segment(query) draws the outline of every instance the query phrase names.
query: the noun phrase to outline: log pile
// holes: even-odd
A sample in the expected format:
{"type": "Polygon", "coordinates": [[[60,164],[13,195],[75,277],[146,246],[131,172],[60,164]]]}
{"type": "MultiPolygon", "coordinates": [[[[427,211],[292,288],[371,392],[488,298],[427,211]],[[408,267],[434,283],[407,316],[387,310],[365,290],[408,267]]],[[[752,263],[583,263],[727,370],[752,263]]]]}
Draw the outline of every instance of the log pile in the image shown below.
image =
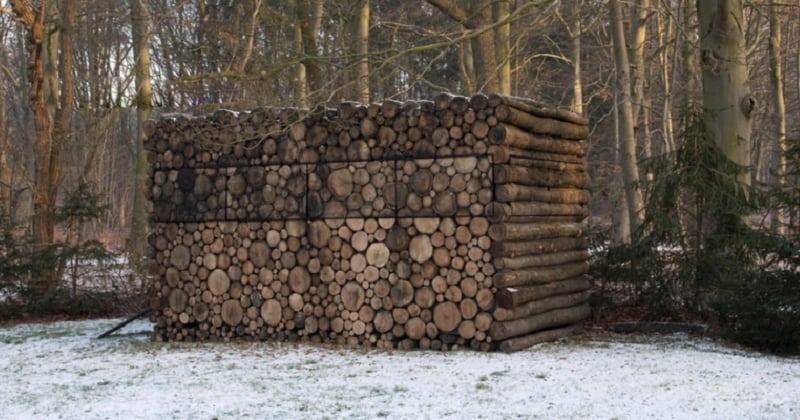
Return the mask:
{"type": "Polygon", "coordinates": [[[480,94],[470,98],[441,94],[432,101],[400,102],[387,100],[380,104],[341,103],[337,108],[308,110],[263,108],[245,112],[218,111],[206,116],[167,115],[147,125],[152,234],[149,239],[154,277],[151,305],[156,340],[283,339],[393,348],[515,350],[572,332],[571,326],[587,316],[586,242],[584,238],[588,181],[585,162],[587,126],[582,117],[523,99],[480,94]]]}
{"type": "Polygon", "coordinates": [[[492,95],[489,100],[500,123],[489,131],[490,151],[494,158],[495,200],[487,208],[487,214],[492,224],[488,232],[492,243],[490,251],[497,272],[494,277],[496,303],[489,335],[503,351],[516,351],[544,341],[549,341],[574,333],[575,324],[590,315],[588,268],[588,243],[585,235],[589,198],[589,178],[586,158],[588,129],[586,120],[572,113],[548,108],[525,99],[504,97],[492,95]]]}

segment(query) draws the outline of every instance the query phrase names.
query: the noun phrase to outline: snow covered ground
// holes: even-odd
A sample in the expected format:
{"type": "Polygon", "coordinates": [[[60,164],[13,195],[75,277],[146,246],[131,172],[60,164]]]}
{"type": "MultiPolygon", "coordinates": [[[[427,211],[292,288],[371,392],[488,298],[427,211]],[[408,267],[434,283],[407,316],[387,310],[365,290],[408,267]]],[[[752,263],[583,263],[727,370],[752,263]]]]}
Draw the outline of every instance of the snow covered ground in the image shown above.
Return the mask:
{"type": "Polygon", "coordinates": [[[680,336],[619,336],[597,335],[545,345],[514,354],[487,354],[472,352],[372,352],[275,343],[160,344],[150,342],[147,334],[151,325],[138,320],[112,338],[99,340],[94,337],[118,323],[119,319],[20,325],[0,329],[0,418],[128,419],[133,418],[266,418],[277,419],[342,418],[455,419],[476,418],[629,419],[664,418],[719,419],[779,419],[800,418],[800,361],[728,349],[712,342],[680,336]]]}

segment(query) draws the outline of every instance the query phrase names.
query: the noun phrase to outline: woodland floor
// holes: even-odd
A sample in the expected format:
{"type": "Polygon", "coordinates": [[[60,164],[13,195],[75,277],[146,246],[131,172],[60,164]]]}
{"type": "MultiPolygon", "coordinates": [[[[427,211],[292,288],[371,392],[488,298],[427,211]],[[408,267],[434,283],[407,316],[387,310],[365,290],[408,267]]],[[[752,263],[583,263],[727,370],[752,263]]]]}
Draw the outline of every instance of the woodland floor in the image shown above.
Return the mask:
{"type": "Polygon", "coordinates": [[[101,340],[94,337],[120,322],[115,319],[24,324],[0,328],[0,418],[154,418],[298,418],[396,418],[400,419],[437,418],[597,418],[601,419],[686,418],[713,418],[783,419],[800,417],[800,361],[735,349],[710,340],[680,335],[621,335],[594,333],[512,354],[488,354],[469,351],[433,352],[393,352],[333,349],[318,346],[272,343],[165,344],[149,341],[150,323],[136,320],[113,337],[101,340]]]}

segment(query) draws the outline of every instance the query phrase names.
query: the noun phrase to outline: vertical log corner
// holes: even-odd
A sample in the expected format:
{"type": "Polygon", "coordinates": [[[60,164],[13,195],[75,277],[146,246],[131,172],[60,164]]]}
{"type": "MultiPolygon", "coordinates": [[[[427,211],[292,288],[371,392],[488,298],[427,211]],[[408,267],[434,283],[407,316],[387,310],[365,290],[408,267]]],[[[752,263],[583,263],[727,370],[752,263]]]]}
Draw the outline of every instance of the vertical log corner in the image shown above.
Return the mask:
{"type": "Polygon", "coordinates": [[[300,340],[366,347],[515,351],[572,334],[577,324],[589,315],[588,245],[585,235],[588,212],[587,121],[578,115],[522,98],[479,94],[470,98],[441,94],[431,101],[387,102],[376,104],[343,103],[332,109],[259,108],[245,112],[218,111],[206,116],[165,115],[146,125],[150,170],[148,189],[151,230],[149,241],[153,280],[151,303],[155,340],[186,341],[243,339],[262,340],[300,340]]]}

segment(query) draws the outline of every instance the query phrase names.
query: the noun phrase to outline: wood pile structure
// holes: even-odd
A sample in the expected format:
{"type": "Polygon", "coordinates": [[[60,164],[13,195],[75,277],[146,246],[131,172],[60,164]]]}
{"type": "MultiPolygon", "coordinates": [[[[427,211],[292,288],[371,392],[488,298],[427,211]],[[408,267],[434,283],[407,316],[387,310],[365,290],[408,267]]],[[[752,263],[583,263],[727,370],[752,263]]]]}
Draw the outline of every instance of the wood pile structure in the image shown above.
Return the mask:
{"type": "Polygon", "coordinates": [[[342,103],[338,107],[308,110],[261,108],[245,112],[218,111],[206,116],[167,115],[146,124],[152,233],[149,238],[153,289],[151,300],[155,339],[181,341],[243,339],[302,340],[384,348],[517,350],[568,335],[590,314],[586,222],[588,214],[587,121],[578,115],[522,98],[479,94],[470,98],[441,93],[431,101],[387,101],[377,104],[342,103]]]}

